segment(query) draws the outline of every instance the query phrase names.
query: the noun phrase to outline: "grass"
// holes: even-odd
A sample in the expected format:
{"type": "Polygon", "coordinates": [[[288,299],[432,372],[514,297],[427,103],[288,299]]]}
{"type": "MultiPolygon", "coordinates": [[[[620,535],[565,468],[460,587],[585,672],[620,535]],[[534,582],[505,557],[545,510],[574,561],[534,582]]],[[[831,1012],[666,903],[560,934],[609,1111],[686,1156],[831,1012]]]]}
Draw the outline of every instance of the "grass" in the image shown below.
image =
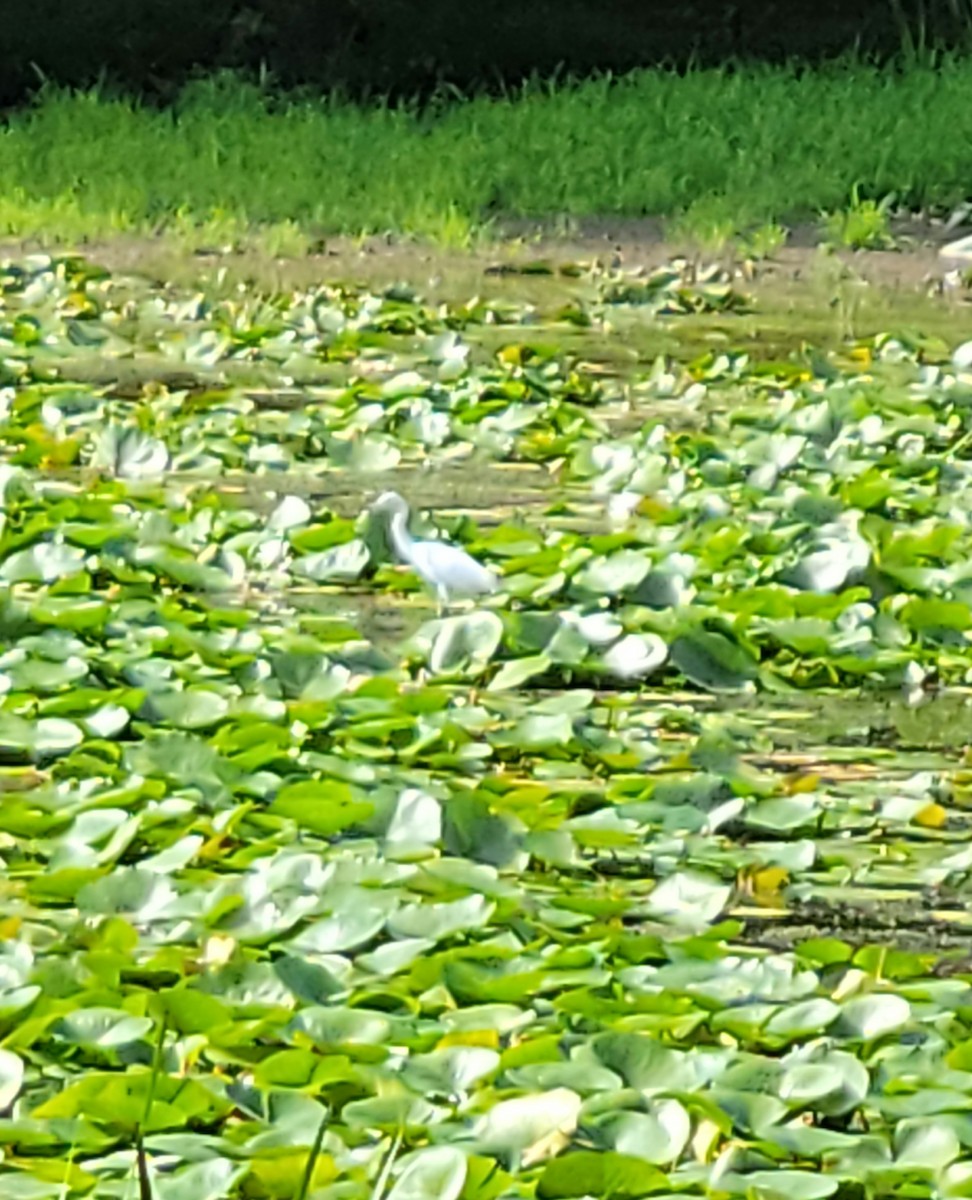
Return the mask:
{"type": "Polygon", "coordinates": [[[890,228],[890,212],[894,198],[890,193],[880,201],[861,198],[855,184],[848,208],[827,215],[825,228],[831,240],[851,248],[878,249],[893,248],[894,242],[890,228]]]}
{"type": "Polygon", "coordinates": [[[257,225],[269,244],[300,251],[321,235],[394,231],[468,247],[497,216],[570,219],[598,215],[664,216],[679,233],[696,233],[710,243],[780,221],[876,205],[891,192],[906,207],[953,206],[972,194],[972,61],[911,62],[895,72],[852,62],[818,71],[771,68],[696,70],[682,76],[656,71],[547,87],[535,85],[503,98],[478,97],[449,102],[424,112],[408,105],[363,107],[334,98],[283,97],[233,78],[212,79],[189,86],[170,110],[150,109],[127,97],[46,90],[32,106],[10,114],[0,136],[0,233],[71,240],[129,230],[171,229],[192,241],[237,242],[257,225]]]}

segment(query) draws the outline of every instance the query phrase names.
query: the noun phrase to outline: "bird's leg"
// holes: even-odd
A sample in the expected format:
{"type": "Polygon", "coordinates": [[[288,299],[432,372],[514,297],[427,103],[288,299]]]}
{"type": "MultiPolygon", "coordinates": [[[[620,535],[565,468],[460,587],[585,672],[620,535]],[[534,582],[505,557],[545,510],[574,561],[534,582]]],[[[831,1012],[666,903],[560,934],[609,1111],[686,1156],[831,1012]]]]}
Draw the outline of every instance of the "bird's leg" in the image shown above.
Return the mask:
{"type": "Polygon", "coordinates": [[[441,619],[447,612],[449,599],[447,590],[443,585],[439,584],[436,589],[437,595],[437,616],[441,619]]]}

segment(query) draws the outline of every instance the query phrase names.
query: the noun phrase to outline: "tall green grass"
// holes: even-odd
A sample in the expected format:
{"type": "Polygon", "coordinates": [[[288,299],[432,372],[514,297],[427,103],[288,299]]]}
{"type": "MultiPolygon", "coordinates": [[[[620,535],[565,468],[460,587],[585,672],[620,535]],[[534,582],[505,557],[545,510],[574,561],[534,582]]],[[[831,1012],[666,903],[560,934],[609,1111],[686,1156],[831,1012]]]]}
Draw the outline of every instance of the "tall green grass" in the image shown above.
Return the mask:
{"type": "Polygon", "coordinates": [[[885,71],[855,62],[818,71],[764,68],[698,70],[682,75],[647,70],[621,78],[529,87],[507,97],[459,99],[421,110],[410,105],[361,107],[335,98],[281,97],[233,78],[210,79],[187,88],[173,108],[158,110],[106,94],[46,91],[32,107],[12,113],[0,133],[0,234],[74,237],[167,227],[228,239],[254,224],[270,226],[284,249],[321,234],[395,231],[464,242],[489,218],[651,214],[673,218],[729,221],[738,228],[846,207],[851,193],[879,199],[892,191],[905,206],[952,205],[972,196],[972,62],[953,58],[885,71]]]}

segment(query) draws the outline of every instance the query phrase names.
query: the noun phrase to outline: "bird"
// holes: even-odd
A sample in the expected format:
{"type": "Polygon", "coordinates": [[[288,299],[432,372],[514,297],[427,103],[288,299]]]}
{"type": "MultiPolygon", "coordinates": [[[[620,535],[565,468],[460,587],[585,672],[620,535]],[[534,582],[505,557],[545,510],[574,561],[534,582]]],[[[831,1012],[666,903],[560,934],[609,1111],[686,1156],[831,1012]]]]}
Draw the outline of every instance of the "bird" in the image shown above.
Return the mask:
{"type": "Polygon", "coordinates": [[[400,562],[411,566],[422,579],[436,591],[440,615],[454,596],[473,597],[496,592],[499,585],[498,577],[460,548],[440,541],[414,539],[408,531],[409,506],[397,492],[388,491],[381,494],[371,505],[371,513],[388,517],[387,531],[392,550],[400,562]]]}

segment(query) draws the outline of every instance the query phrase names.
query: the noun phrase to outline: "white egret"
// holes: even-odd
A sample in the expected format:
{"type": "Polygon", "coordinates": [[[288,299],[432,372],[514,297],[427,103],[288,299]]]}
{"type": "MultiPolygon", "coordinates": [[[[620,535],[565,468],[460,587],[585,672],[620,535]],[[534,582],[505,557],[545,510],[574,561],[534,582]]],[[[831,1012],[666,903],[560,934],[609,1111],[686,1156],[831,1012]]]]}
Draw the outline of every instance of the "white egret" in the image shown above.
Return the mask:
{"type": "Polygon", "coordinates": [[[495,592],[499,586],[497,577],[460,548],[438,541],[413,539],[408,529],[409,508],[405,500],[397,493],[390,491],[380,495],[371,507],[371,513],[388,516],[388,538],[396,557],[402,562],[411,566],[422,579],[436,590],[440,611],[449,604],[453,596],[473,597],[495,592]]]}

